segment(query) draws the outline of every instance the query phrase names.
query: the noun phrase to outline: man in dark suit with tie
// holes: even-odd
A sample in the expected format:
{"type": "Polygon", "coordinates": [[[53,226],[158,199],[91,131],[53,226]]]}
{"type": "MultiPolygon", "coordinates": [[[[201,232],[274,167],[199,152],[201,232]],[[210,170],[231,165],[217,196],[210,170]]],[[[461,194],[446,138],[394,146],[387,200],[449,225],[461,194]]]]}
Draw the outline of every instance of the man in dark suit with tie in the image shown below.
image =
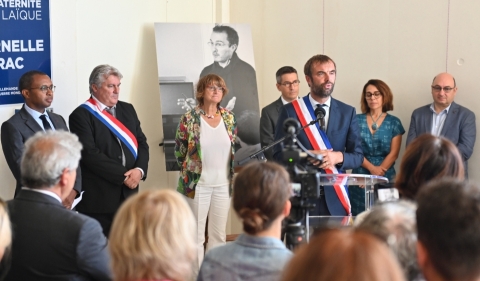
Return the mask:
{"type": "MultiPolygon", "coordinates": [[[[260,134],[261,146],[264,147],[270,144],[274,141],[275,129],[280,110],[281,110],[282,106],[298,98],[299,88],[299,82],[296,69],[290,66],[283,66],[276,73],[276,87],[281,93],[280,98],[263,108],[261,112],[260,127],[260,134]]],[[[273,148],[272,148],[264,152],[267,160],[273,160],[273,148]]]]}
{"type": "MultiPolygon", "coordinates": [[[[363,161],[363,155],[359,129],[357,121],[355,108],[330,97],[334,88],[336,76],[336,65],[332,59],[324,55],[316,55],[309,59],[304,68],[305,77],[310,88],[310,94],[284,106],[280,113],[275,132],[275,140],[281,139],[285,135],[282,125],[287,118],[291,117],[299,120],[302,125],[306,122],[316,119],[314,108],[322,105],[326,112],[324,122],[326,130],[321,130],[318,122],[299,133],[296,138],[305,148],[323,157],[322,162],[316,161],[316,165],[322,172],[342,173],[347,169],[352,169],[360,166],[363,161]]],[[[323,215],[346,216],[351,212],[347,188],[337,185],[332,186],[325,186],[323,193],[319,200],[313,200],[317,207],[309,214],[314,215],[323,215]]],[[[282,162],[282,150],[280,144],[274,147],[274,158],[282,162]]]]}
{"type": "Polygon", "coordinates": [[[138,192],[139,181],[146,179],[149,157],[149,148],[134,107],[128,103],[119,101],[120,85],[120,80],[123,76],[117,69],[109,65],[98,65],[92,72],[89,79],[91,98],[74,110],[69,118],[70,129],[73,133],[77,134],[83,146],[81,162],[83,190],[85,191],[83,198],[77,207],[78,211],[94,218],[100,222],[107,237],[115,214],[122,202],[128,197],[138,192]]]}
{"type": "Polygon", "coordinates": [[[11,267],[5,280],[111,280],[111,275],[109,267],[109,255],[107,249],[107,241],[98,222],[90,217],[70,211],[64,208],[61,203],[70,193],[74,184],[81,154],[82,145],[78,142],[78,137],[68,132],[59,130],[55,131],[49,130],[45,132],[40,131],[27,140],[21,162],[21,181],[25,184],[14,199],[8,202],[9,215],[11,220],[13,233],[11,267]]]}
{"type": "Polygon", "coordinates": [[[457,90],[455,79],[450,73],[441,73],[434,77],[431,87],[431,91],[433,99],[433,103],[421,107],[417,109],[412,113],[411,120],[406,143],[407,146],[418,136],[425,133],[430,133],[437,136],[442,136],[453,142],[457,147],[461,153],[465,170],[465,176],[468,177],[468,160],[472,155],[476,137],[476,127],[475,114],[468,109],[454,102],[457,90]]]}
{"type": "MultiPolygon", "coordinates": [[[[19,81],[19,90],[24,98],[25,102],[21,109],[1,125],[1,139],[2,147],[7,163],[17,182],[15,196],[18,194],[22,186],[20,180],[20,160],[24,147],[24,142],[37,132],[50,129],[55,130],[62,130],[69,131],[66,123],[62,116],[46,110],[52,104],[55,87],[48,75],[40,71],[32,70],[22,75],[19,81]]],[[[74,199],[81,191],[81,173],[79,168],[77,172],[77,180],[71,194],[65,198],[64,207],[71,208],[74,199]]]]}

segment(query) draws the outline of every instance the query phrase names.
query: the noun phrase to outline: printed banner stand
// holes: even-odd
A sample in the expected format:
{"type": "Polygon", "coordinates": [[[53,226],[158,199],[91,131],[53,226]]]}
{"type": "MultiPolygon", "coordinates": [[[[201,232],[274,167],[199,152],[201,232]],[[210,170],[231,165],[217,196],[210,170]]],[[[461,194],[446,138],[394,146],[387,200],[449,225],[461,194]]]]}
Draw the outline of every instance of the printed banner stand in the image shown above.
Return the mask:
{"type": "Polygon", "coordinates": [[[49,0],[22,0],[10,1],[0,0],[0,104],[7,104],[24,103],[23,98],[18,90],[18,82],[21,75],[30,70],[39,70],[51,76],[50,28],[49,13],[49,0]]]}

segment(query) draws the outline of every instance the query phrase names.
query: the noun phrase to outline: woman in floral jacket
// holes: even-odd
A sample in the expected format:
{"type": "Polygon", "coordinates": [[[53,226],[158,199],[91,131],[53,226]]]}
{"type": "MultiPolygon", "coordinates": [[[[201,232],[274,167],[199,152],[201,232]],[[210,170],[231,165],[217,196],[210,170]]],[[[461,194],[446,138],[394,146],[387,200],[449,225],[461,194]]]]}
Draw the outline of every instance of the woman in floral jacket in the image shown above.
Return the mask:
{"type": "Polygon", "coordinates": [[[236,135],[236,122],[234,114],[225,108],[220,107],[220,103],[228,91],[224,81],[219,75],[210,74],[201,78],[197,85],[196,98],[198,102],[197,106],[182,116],[176,134],[175,156],[180,167],[180,177],[178,183],[177,191],[185,195],[197,221],[196,233],[198,250],[198,263],[195,270],[197,273],[204,256],[205,226],[207,217],[209,215],[207,252],[212,247],[225,244],[226,234],[226,229],[232,184],[235,139],[236,135]]]}

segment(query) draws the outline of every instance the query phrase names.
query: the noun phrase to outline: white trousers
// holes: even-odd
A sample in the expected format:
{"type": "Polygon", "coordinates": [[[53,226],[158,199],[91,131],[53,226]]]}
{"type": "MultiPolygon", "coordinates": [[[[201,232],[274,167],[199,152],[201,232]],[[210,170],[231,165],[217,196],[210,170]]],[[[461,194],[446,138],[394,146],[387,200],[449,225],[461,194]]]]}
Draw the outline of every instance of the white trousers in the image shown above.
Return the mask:
{"type": "Polygon", "coordinates": [[[230,205],[229,186],[228,184],[220,187],[208,187],[196,185],[195,196],[193,199],[187,197],[187,202],[192,210],[197,222],[197,227],[196,231],[198,255],[197,263],[194,269],[195,276],[197,275],[204,257],[205,228],[207,217],[208,215],[208,236],[207,251],[214,247],[226,244],[226,227],[230,205]]]}

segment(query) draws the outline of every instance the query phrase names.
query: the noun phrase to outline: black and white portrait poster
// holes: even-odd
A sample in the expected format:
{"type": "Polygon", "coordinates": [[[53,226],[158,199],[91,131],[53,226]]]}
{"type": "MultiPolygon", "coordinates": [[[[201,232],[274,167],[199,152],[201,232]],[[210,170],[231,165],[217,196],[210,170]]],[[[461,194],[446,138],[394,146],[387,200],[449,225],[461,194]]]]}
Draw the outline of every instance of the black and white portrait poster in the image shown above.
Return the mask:
{"type": "Polygon", "coordinates": [[[177,126],[181,116],[187,111],[196,106],[195,93],[196,84],[202,76],[212,73],[221,76],[225,81],[229,91],[222,101],[221,106],[233,111],[236,117],[238,130],[235,161],[237,163],[251,154],[260,149],[259,126],[260,121],[258,96],[252,39],[250,26],[246,24],[203,24],[181,23],[155,23],[155,32],[161,108],[164,132],[164,145],[166,156],[167,171],[178,170],[173,153],[174,139],[177,126]]]}

